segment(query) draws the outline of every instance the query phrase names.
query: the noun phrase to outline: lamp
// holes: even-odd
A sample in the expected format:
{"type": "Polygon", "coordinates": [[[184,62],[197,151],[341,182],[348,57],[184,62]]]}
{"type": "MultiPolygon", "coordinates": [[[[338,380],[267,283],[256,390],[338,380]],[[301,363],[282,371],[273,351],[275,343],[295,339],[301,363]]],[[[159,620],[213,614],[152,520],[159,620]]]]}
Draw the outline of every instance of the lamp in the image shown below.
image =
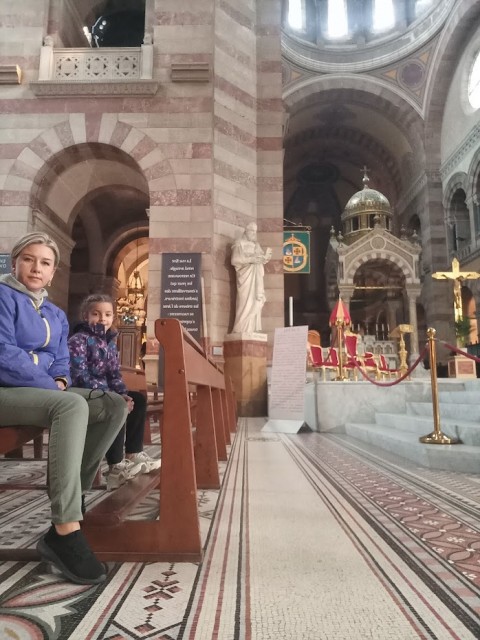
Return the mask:
{"type": "Polygon", "coordinates": [[[135,304],[139,301],[137,300],[144,298],[144,286],[140,274],[138,270],[135,270],[130,278],[127,288],[127,296],[130,301],[135,304]]]}
{"type": "MultiPolygon", "coordinates": [[[[117,313],[123,324],[142,324],[145,314],[143,307],[143,303],[145,294],[145,287],[142,281],[139,270],[135,269],[129,279],[126,288],[126,296],[117,300],[117,313]]],[[[136,259],[135,264],[138,265],[138,256],[139,246],[138,227],[137,229],[136,252],[136,259]]]]}

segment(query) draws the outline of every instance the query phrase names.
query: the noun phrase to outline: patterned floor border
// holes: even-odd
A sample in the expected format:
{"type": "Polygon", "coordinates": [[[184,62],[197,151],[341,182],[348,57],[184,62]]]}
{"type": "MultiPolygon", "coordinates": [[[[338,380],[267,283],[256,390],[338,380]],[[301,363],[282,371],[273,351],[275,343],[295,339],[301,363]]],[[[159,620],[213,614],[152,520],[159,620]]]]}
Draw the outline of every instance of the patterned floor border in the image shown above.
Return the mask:
{"type": "MultiPolygon", "coordinates": [[[[480,478],[473,475],[424,469],[341,435],[305,434],[261,434],[259,421],[243,421],[232,445],[228,465],[223,465],[223,485],[220,492],[198,492],[205,557],[200,565],[188,563],[111,564],[108,582],[98,587],[82,587],[65,583],[58,575],[46,573],[44,563],[0,563],[0,638],[24,640],[274,640],[317,640],[415,638],[468,640],[480,637],[480,478]],[[263,523],[252,520],[252,499],[257,488],[253,482],[251,451],[263,449],[271,455],[285,455],[343,535],[348,538],[352,551],[361,557],[397,613],[382,627],[356,633],[343,622],[345,610],[328,611],[328,620],[335,620],[337,633],[329,633],[326,614],[324,624],[308,634],[280,635],[267,628],[260,629],[253,615],[252,580],[256,568],[252,561],[252,535],[263,523]],[[388,624],[406,630],[400,635],[390,635],[388,624]]],[[[27,540],[41,534],[49,504],[39,492],[20,492],[16,495],[0,494],[0,543],[17,536],[27,540]]],[[[12,463],[0,464],[0,482],[7,474],[38,479],[40,472],[35,463],[21,463],[15,471],[12,463]]],[[[369,629],[369,609],[353,592],[348,606],[356,613],[357,628],[369,629]]],[[[285,518],[289,519],[289,508],[284,506],[285,518]]],[[[141,509],[150,511],[148,501],[141,509]]],[[[290,615],[302,616],[297,610],[290,615]]]]}

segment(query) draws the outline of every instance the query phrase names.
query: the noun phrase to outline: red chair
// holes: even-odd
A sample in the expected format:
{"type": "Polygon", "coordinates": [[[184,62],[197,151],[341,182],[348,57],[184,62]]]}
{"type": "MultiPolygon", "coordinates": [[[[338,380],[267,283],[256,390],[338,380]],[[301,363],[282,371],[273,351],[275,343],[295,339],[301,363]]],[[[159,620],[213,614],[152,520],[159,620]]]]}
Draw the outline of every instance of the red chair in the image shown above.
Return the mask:
{"type": "Polygon", "coordinates": [[[323,351],[321,347],[317,345],[309,345],[310,354],[313,370],[321,370],[323,375],[323,381],[326,381],[326,370],[333,371],[338,375],[339,366],[337,353],[334,348],[330,348],[327,353],[327,357],[324,359],[323,351]]]}
{"type": "Polygon", "coordinates": [[[374,374],[376,379],[380,379],[379,365],[372,352],[366,352],[362,357],[362,367],[366,372],[374,374]]]}
{"type": "Polygon", "coordinates": [[[379,354],[378,359],[379,357],[378,369],[379,373],[383,378],[387,378],[396,377],[399,373],[399,369],[391,369],[388,364],[387,360],[383,354],[379,354]]]}
{"type": "Polygon", "coordinates": [[[344,364],[343,363],[343,368],[347,370],[352,372],[353,378],[356,382],[358,378],[357,366],[361,366],[361,362],[358,356],[357,351],[357,344],[358,338],[357,334],[351,333],[345,333],[344,337],[344,341],[346,354],[346,360],[344,364]]]}
{"type": "Polygon", "coordinates": [[[323,360],[322,347],[317,345],[311,344],[308,345],[309,355],[309,360],[312,367],[315,368],[321,367],[323,364],[323,360]]]}
{"type": "Polygon", "coordinates": [[[358,366],[366,373],[372,373],[379,380],[379,374],[378,365],[374,355],[372,352],[367,352],[363,355],[357,354],[357,346],[358,336],[355,334],[346,334],[344,338],[347,357],[344,368],[352,371],[354,380],[358,381],[358,366]]]}

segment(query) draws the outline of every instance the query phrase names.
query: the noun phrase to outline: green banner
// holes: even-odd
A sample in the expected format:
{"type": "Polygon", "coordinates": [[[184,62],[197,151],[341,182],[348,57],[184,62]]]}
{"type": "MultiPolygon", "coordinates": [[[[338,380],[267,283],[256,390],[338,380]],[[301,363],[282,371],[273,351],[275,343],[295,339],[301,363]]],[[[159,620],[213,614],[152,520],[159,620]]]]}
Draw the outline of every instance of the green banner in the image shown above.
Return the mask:
{"type": "Polygon", "coordinates": [[[284,273],[301,273],[310,274],[310,231],[284,231],[283,254],[284,273]]]}

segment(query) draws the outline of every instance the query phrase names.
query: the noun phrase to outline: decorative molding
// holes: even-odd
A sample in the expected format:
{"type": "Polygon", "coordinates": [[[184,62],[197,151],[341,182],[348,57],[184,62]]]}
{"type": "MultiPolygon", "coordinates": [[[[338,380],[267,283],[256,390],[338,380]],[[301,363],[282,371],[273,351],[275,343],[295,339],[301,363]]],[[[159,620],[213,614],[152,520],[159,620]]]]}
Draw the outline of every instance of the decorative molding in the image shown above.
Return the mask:
{"type": "Polygon", "coordinates": [[[207,63],[173,63],[171,66],[171,78],[172,82],[210,82],[210,65],[207,63]]]}
{"type": "Polygon", "coordinates": [[[22,74],[21,68],[17,65],[0,65],[0,84],[21,84],[22,74]]]}
{"type": "Polygon", "coordinates": [[[427,176],[424,172],[402,196],[398,201],[396,207],[397,211],[401,214],[426,186],[427,184],[427,176]]]}
{"type": "Polygon", "coordinates": [[[109,97],[124,96],[147,96],[155,95],[159,87],[159,83],[151,80],[138,80],[134,81],[121,81],[103,82],[95,81],[85,82],[43,81],[31,82],[30,87],[36,97],[81,96],[109,97]]]}
{"type": "Polygon", "coordinates": [[[442,165],[440,169],[440,174],[443,182],[447,178],[450,173],[460,164],[463,159],[472,149],[477,148],[480,135],[480,124],[476,124],[470,131],[457,148],[442,165]]]}

